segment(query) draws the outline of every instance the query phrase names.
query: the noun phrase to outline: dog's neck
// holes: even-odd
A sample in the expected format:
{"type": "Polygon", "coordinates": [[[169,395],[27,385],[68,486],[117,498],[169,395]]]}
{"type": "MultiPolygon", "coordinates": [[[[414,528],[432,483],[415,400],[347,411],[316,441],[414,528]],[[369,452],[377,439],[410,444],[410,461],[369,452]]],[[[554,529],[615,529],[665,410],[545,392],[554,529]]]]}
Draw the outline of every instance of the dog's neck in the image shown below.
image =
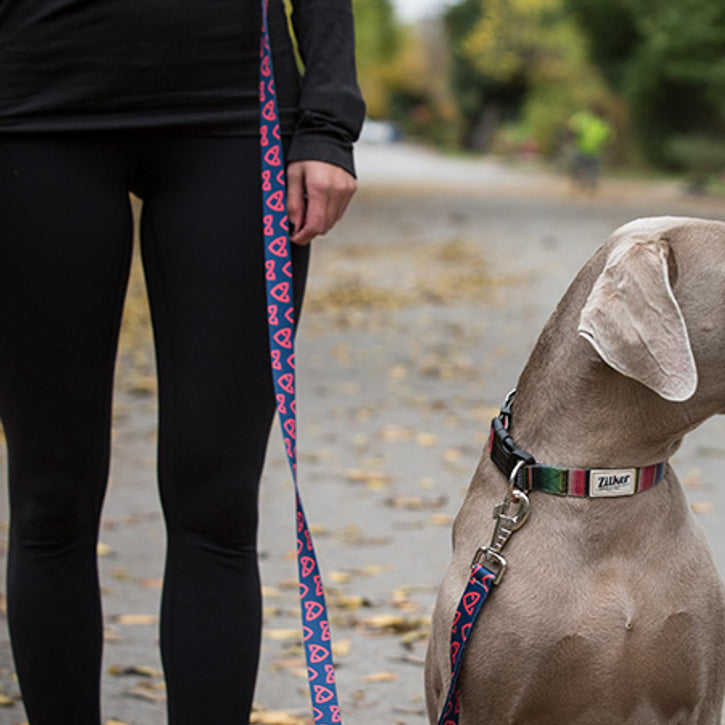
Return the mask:
{"type": "Polygon", "coordinates": [[[684,434],[698,425],[705,417],[693,416],[691,405],[668,403],[640,384],[615,372],[602,362],[586,341],[576,335],[571,323],[555,317],[545,329],[519,381],[514,406],[512,433],[518,446],[527,450],[541,463],[573,467],[623,467],[648,465],[667,459],[677,450],[684,434]],[[553,334],[554,326],[560,329],[559,322],[570,328],[571,333],[562,337],[569,343],[561,345],[562,335],[553,334]]]}

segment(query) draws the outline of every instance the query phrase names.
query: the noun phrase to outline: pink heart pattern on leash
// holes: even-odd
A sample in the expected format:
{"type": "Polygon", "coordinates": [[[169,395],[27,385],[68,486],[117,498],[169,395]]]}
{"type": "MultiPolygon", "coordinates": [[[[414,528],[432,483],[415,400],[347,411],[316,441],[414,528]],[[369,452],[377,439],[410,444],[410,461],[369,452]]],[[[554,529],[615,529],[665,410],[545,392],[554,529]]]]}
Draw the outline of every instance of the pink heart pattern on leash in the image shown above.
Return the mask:
{"type": "Polygon", "coordinates": [[[479,564],[473,564],[466,588],[461,598],[455,615],[451,632],[450,654],[451,664],[451,680],[445,702],[437,725],[458,725],[460,714],[460,695],[458,685],[458,681],[466,647],[468,642],[470,633],[482,607],[492,588],[495,576],[490,570],[479,564]]]}
{"type": "Polygon", "coordinates": [[[295,489],[297,527],[297,551],[302,621],[314,722],[323,725],[331,725],[342,722],[337,696],[328,616],[321,577],[311,535],[302,504],[297,479],[295,374],[294,361],[294,333],[295,327],[293,282],[283,154],[267,21],[268,0],[261,0],[262,12],[259,95],[260,109],[260,139],[263,236],[265,247],[265,271],[271,367],[278,415],[295,489]]]}

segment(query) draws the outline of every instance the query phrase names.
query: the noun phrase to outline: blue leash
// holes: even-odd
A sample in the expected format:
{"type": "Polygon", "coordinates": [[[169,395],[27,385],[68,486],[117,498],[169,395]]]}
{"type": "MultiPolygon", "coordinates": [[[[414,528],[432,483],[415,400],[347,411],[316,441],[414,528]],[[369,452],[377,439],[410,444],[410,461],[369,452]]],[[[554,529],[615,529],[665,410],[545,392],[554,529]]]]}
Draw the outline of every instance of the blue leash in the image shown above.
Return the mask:
{"type": "Polygon", "coordinates": [[[295,374],[293,283],[287,207],[285,170],[267,19],[268,0],[261,0],[262,14],[262,28],[260,58],[260,146],[262,165],[263,226],[265,249],[265,270],[271,363],[277,409],[287,456],[295,487],[296,511],[297,554],[303,633],[314,722],[323,725],[342,723],[336,689],[329,622],[322,581],[311,535],[303,507],[297,479],[295,374]]]}
{"type": "Polygon", "coordinates": [[[446,699],[437,725],[458,725],[460,716],[460,701],[459,680],[460,672],[470,635],[482,608],[494,586],[500,583],[506,571],[507,563],[501,552],[513,532],[519,529],[527,520],[529,509],[529,499],[523,491],[514,487],[513,482],[518,472],[517,467],[512,474],[508,493],[503,502],[494,508],[495,529],[490,545],[479,549],[474,556],[467,585],[459,602],[451,629],[450,655],[451,661],[451,679],[446,699]],[[511,511],[512,504],[516,509],[511,511]]]}
{"type": "Polygon", "coordinates": [[[458,725],[460,713],[460,695],[458,685],[458,681],[468,639],[482,607],[486,600],[491,590],[496,577],[495,573],[480,564],[474,564],[466,587],[459,603],[451,630],[450,654],[452,671],[449,690],[437,725],[458,725]]]}

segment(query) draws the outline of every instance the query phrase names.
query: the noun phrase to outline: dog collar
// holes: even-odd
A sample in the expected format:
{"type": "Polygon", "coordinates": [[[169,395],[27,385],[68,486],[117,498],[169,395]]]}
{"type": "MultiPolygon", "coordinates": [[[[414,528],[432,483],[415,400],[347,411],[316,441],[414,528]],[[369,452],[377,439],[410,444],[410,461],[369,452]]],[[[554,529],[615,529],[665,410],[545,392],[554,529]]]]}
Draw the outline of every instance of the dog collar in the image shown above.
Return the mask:
{"type": "Polygon", "coordinates": [[[617,469],[601,468],[594,469],[568,468],[539,464],[530,453],[517,447],[509,431],[515,390],[508,394],[499,414],[492,421],[489,443],[489,453],[492,460],[503,474],[518,488],[527,492],[535,490],[562,496],[603,498],[627,496],[647,490],[662,481],[668,464],[663,462],[647,466],[617,469]]]}

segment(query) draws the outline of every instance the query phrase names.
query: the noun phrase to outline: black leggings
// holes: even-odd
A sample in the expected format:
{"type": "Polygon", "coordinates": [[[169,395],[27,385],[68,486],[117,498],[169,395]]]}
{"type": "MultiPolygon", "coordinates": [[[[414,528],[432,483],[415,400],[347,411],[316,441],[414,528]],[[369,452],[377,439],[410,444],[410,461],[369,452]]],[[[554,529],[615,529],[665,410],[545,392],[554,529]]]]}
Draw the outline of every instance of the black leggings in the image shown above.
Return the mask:
{"type": "MultiPolygon", "coordinates": [[[[160,641],[168,689],[169,722],[173,725],[240,725],[248,721],[258,661],[261,609],[256,550],[258,484],[274,405],[269,371],[260,216],[259,151],[254,137],[209,137],[146,132],[78,136],[0,136],[0,410],[8,445],[11,523],[8,568],[8,617],[15,660],[30,725],[100,725],[99,687],[103,630],[96,559],[99,519],[108,476],[113,369],[132,246],[129,189],[144,199],[141,230],[143,260],[152,311],[159,380],[159,483],[168,536],[160,641]]],[[[306,250],[295,250],[296,304],[300,304],[307,264],[306,250]]]]}

